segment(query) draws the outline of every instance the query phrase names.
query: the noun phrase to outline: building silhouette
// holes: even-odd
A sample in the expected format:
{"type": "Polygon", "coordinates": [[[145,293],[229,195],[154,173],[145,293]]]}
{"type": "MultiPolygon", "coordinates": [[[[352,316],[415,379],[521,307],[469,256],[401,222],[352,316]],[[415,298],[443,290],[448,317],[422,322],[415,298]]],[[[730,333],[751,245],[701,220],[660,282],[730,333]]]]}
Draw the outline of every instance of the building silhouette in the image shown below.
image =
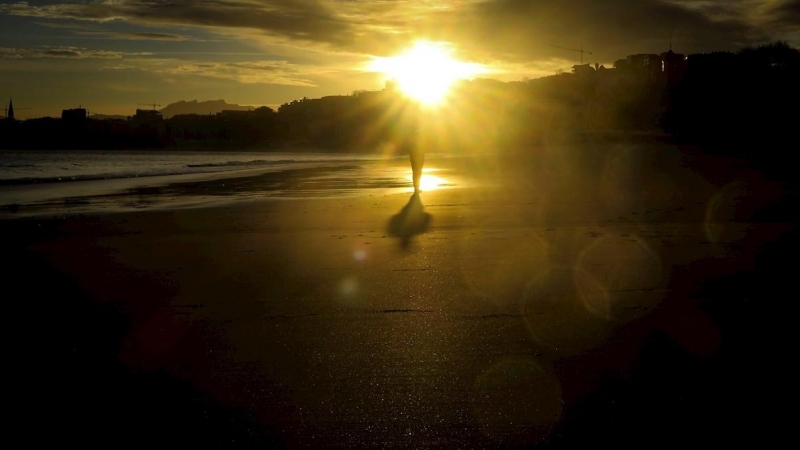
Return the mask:
{"type": "Polygon", "coordinates": [[[10,97],[9,104],[9,105],[6,112],[6,118],[11,121],[15,120],[13,104],[13,101],[10,97]]]}
{"type": "Polygon", "coordinates": [[[163,119],[162,113],[156,110],[137,109],[135,115],[131,119],[131,123],[138,125],[151,125],[161,123],[163,119]]]}
{"type": "Polygon", "coordinates": [[[87,119],[87,109],[80,107],[78,108],[62,110],[62,114],[61,116],[62,120],[72,122],[83,121],[87,119]]]}
{"type": "Polygon", "coordinates": [[[628,68],[634,71],[645,74],[653,78],[663,71],[663,63],[661,55],[655,54],[635,54],[627,56],[628,68]]]}
{"type": "Polygon", "coordinates": [[[580,77],[589,76],[596,72],[596,68],[591,66],[591,64],[588,63],[584,64],[576,65],[572,66],[572,73],[580,77]]]}
{"type": "Polygon", "coordinates": [[[679,80],[684,74],[689,64],[689,59],[685,54],[675,53],[671,48],[669,50],[660,54],[637,54],[629,55],[624,59],[615,60],[613,67],[620,72],[634,76],[646,76],[653,80],[661,79],[665,75],[667,80],[673,82],[679,80]]]}
{"type": "Polygon", "coordinates": [[[682,77],[687,67],[687,57],[683,54],[673,52],[671,48],[666,52],[661,53],[662,71],[667,74],[668,79],[673,80],[678,79],[682,77]]]}

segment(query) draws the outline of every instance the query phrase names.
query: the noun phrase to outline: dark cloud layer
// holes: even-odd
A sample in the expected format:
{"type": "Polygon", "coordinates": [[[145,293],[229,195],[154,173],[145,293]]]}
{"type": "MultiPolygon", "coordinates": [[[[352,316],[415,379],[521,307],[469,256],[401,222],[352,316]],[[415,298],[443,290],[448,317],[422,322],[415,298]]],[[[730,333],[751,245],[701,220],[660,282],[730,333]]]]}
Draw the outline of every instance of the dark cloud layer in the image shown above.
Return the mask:
{"type": "MultiPolygon", "coordinates": [[[[0,13],[12,15],[54,19],[71,19],[100,22],[118,20],[141,25],[205,27],[214,30],[248,30],[291,41],[321,44],[333,49],[386,55],[415,37],[454,41],[474,57],[511,62],[573,56],[552,46],[583,47],[592,51],[596,58],[610,60],[630,53],[660,51],[672,44],[678,51],[693,52],[720,49],[734,49],[775,39],[799,39],[797,32],[800,21],[800,0],[708,0],[701,2],[682,0],[626,0],[606,1],[584,0],[454,0],[449,2],[325,0],[110,0],[98,2],[48,1],[0,5],[0,13]]],[[[138,33],[140,39],[171,39],[170,34],[138,33]]]]}
{"type": "Polygon", "coordinates": [[[37,4],[22,2],[0,6],[0,12],[13,15],[42,18],[99,21],[121,20],[148,25],[169,25],[258,30],[268,34],[294,39],[336,44],[343,42],[342,38],[351,34],[352,25],[338,17],[322,2],[314,0],[272,1],[232,0],[117,0],[101,2],[68,2],[37,4]]]}
{"type": "Polygon", "coordinates": [[[119,38],[137,40],[141,39],[146,40],[185,40],[186,38],[180,35],[164,33],[142,32],[136,32],[132,33],[117,33],[115,36],[119,38]]]}
{"type": "Polygon", "coordinates": [[[551,45],[590,49],[597,55],[610,59],[633,53],[665,50],[672,40],[677,50],[690,52],[717,49],[730,49],[768,40],[770,36],[749,22],[747,17],[713,19],[707,12],[657,0],[623,0],[611,2],[599,2],[591,0],[500,0],[478,3],[442,20],[449,25],[444,29],[477,48],[512,59],[531,59],[552,57],[558,55],[567,56],[551,45]]]}
{"type": "Polygon", "coordinates": [[[800,0],[787,0],[778,3],[774,9],[770,13],[773,24],[775,24],[781,28],[790,30],[796,33],[800,33],[800,0]]]}
{"type": "Polygon", "coordinates": [[[144,40],[167,41],[181,41],[190,39],[186,36],[177,34],[146,31],[138,32],[118,32],[106,30],[98,27],[94,27],[75,24],[66,24],[60,23],[43,21],[35,24],[48,28],[59,30],[66,30],[77,36],[129,40],[144,40]]]}
{"type": "Polygon", "coordinates": [[[46,47],[37,48],[24,48],[0,47],[0,59],[20,59],[43,58],[93,59],[119,59],[124,57],[139,56],[146,56],[149,54],[143,53],[136,53],[99,50],[68,46],[50,47],[46,47]]]}

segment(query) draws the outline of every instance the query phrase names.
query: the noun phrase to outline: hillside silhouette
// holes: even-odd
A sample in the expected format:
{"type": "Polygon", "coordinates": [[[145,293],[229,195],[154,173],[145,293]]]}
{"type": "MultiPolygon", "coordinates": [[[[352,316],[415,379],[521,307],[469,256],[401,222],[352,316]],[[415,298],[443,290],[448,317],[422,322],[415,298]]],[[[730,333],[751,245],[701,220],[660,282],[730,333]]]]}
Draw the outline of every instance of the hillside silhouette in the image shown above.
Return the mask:
{"type": "Polygon", "coordinates": [[[255,108],[251,106],[243,106],[236,104],[230,104],[221,99],[219,100],[197,101],[198,100],[186,101],[181,101],[170,104],[159,110],[164,119],[169,119],[176,115],[187,114],[209,115],[219,113],[223,111],[247,111],[255,108]]]}

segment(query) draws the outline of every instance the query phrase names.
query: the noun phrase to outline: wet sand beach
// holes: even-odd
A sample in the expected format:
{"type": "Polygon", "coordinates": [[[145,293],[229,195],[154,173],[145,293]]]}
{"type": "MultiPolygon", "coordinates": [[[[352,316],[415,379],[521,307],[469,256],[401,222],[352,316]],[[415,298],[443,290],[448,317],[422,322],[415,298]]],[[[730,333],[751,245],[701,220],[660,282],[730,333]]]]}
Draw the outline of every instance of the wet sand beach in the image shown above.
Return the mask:
{"type": "MultiPolygon", "coordinates": [[[[659,445],[765,443],[780,420],[775,407],[786,393],[778,379],[781,363],[771,355],[781,303],[789,300],[796,264],[786,264],[796,248],[796,197],[790,184],[740,160],[715,157],[643,136],[630,140],[602,137],[540,149],[526,154],[429,159],[425,166],[441,185],[414,196],[407,185],[388,184],[363,195],[364,186],[344,186],[347,195],[290,195],[203,207],[22,217],[7,212],[0,224],[4,264],[3,276],[14,423],[35,442],[104,446],[153,445],[282,448],[544,448],[596,445],[643,448],[659,445]]],[[[221,181],[167,188],[169,195],[223,189],[221,181]]],[[[275,181],[275,176],[227,181],[253,192],[275,181]]]]}

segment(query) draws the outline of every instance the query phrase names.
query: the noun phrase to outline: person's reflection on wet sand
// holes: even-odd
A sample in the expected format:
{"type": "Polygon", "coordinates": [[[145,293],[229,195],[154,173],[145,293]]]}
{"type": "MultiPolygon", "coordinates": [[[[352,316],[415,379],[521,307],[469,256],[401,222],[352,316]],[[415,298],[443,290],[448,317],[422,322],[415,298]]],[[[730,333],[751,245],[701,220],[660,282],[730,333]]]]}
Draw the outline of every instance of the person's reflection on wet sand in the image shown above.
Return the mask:
{"type": "Polygon", "coordinates": [[[392,235],[400,238],[402,248],[408,248],[414,235],[420,234],[427,230],[431,222],[432,216],[424,211],[424,207],[421,201],[419,191],[415,191],[407,203],[398,214],[391,217],[388,226],[388,232],[392,235]]]}

